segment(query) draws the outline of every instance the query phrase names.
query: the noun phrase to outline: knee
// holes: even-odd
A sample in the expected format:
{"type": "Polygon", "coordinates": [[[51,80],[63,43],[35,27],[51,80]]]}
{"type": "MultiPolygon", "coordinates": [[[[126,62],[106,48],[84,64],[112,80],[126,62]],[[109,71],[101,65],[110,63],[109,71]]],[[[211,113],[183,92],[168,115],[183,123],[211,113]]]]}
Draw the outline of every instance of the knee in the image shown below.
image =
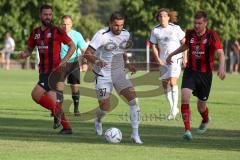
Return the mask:
{"type": "Polygon", "coordinates": [[[105,99],[100,101],[99,102],[100,108],[104,111],[110,111],[110,103],[109,99],[105,99]]]}
{"type": "Polygon", "coordinates": [[[130,106],[134,106],[139,105],[138,98],[137,97],[133,99],[128,102],[130,106]]]}
{"type": "Polygon", "coordinates": [[[31,93],[31,96],[33,100],[37,103],[38,103],[41,97],[38,93],[37,95],[37,93],[34,89],[31,93]]]}
{"type": "Polygon", "coordinates": [[[181,99],[181,103],[184,104],[189,104],[190,100],[188,97],[182,96],[181,99]]]}

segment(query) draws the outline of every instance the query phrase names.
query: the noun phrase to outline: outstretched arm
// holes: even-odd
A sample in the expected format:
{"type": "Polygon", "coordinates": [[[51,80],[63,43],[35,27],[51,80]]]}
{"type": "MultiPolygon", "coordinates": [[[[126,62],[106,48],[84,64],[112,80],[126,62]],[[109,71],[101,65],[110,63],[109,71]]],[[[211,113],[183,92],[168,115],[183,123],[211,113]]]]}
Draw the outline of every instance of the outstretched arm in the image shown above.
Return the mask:
{"type": "Polygon", "coordinates": [[[173,56],[178,54],[188,49],[188,45],[186,43],[184,44],[183,44],[177,49],[173,52],[169,54],[166,60],[167,63],[170,64],[173,62],[171,60],[172,56],[173,56]]]}

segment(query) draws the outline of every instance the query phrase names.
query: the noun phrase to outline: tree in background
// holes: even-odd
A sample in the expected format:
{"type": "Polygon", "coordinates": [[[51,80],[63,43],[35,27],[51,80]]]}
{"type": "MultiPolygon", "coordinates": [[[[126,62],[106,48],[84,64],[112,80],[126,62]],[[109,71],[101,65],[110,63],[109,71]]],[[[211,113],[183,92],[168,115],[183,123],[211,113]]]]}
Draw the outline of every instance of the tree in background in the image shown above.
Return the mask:
{"type": "Polygon", "coordinates": [[[226,1],[218,0],[210,0],[206,1],[196,0],[170,0],[172,1],[166,0],[126,0],[121,2],[122,10],[128,14],[128,18],[127,25],[129,25],[130,31],[136,35],[146,37],[144,38],[149,38],[151,28],[153,28],[157,23],[155,20],[155,14],[158,8],[169,8],[177,11],[178,13],[179,25],[184,29],[193,28],[193,19],[194,13],[198,10],[204,10],[208,13],[210,18],[209,23],[209,27],[217,31],[221,39],[224,40],[239,38],[240,36],[239,27],[240,29],[240,1],[230,0],[224,0],[226,1]]]}
{"type": "MultiPolygon", "coordinates": [[[[10,0],[12,1],[5,0],[1,0],[0,7],[0,37],[3,38],[3,36],[6,31],[10,31],[12,34],[16,42],[16,50],[20,50],[24,48],[25,48],[27,38],[29,35],[31,30],[35,27],[39,25],[40,25],[39,16],[39,7],[43,4],[47,3],[52,5],[53,7],[54,14],[53,19],[56,25],[58,25],[63,14],[70,14],[75,22],[79,21],[80,15],[79,9],[80,3],[78,0],[65,1],[51,0],[10,0]]],[[[76,23],[76,27],[80,25],[79,23],[76,23]]]]}

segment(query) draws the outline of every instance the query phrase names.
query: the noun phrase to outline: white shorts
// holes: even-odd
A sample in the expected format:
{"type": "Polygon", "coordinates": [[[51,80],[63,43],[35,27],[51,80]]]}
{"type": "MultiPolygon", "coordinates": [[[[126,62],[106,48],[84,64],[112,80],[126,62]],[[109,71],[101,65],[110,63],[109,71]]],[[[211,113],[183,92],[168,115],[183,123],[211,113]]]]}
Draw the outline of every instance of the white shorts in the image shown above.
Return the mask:
{"type": "Polygon", "coordinates": [[[124,71],[122,72],[118,72],[117,75],[113,76],[113,77],[106,80],[106,78],[99,76],[96,78],[95,87],[97,96],[99,100],[101,100],[105,99],[109,97],[114,87],[117,92],[119,93],[124,89],[131,87],[133,87],[132,83],[131,82],[128,78],[128,77],[124,71]]]}
{"type": "Polygon", "coordinates": [[[180,78],[179,77],[181,73],[181,67],[182,61],[180,58],[179,60],[173,61],[174,62],[170,65],[166,65],[159,68],[160,70],[160,78],[158,79],[163,80],[168,79],[172,77],[176,78],[180,78]]]}

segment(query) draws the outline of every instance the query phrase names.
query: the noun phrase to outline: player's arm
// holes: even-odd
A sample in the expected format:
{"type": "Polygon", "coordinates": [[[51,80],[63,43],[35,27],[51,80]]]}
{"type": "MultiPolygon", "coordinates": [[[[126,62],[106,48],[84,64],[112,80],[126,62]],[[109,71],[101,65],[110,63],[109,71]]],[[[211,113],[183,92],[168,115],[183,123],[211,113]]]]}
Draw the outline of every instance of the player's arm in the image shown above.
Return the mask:
{"type": "Polygon", "coordinates": [[[102,68],[103,67],[107,65],[107,63],[101,60],[97,59],[97,57],[95,55],[95,50],[93,48],[89,47],[88,47],[84,53],[83,57],[87,59],[87,61],[93,64],[95,64],[100,67],[102,68]]]}
{"type": "Polygon", "coordinates": [[[179,54],[179,53],[183,52],[188,49],[188,45],[185,43],[183,44],[177,49],[168,55],[167,59],[166,60],[167,63],[169,64],[173,63],[172,62],[171,58],[175,55],[179,54]]]}
{"type": "Polygon", "coordinates": [[[128,68],[128,69],[131,73],[132,74],[136,73],[137,69],[136,71],[136,67],[132,64],[130,62],[127,55],[127,52],[124,52],[123,57],[126,68],[128,68]]]}
{"type": "Polygon", "coordinates": [[[32,48],[28,47],[27,46],[26,50],[22,51],[19,53],[19,57],[24,59],[28,57],[32,54],[33,50],[32,48]]]}
{"type": "MultiPolygon", "coordinates": [[[[187,64],[188,60],[187,57],[188,59],[188,54],[187,56],[188,53],[186,49],[183,53],[183,63],[182,61],[183,65],[184,69],[185,68],[187,64]]],[[[184,38],[180,41],[181,45],[185,44],[186,40],[186,38],[184,38]]]]}
{"type": "Polygon", "coordinates": [[[218,66],[219,64],[218,69],[218,70],[217,74],[222,81],[225,77],[225,58],[223,49],[219,49],[217,50],[216,51],[216,52],[218,56],[218,66]]]}
{"type": "Polygon", "coordinates": [[[164,64],[164,62],[160,59],[159,55],[158,48],[157,44],[152,44],[152,54],[154,58],[158,65],[159,64],[161,66],[165,65],[164,64]]]}
{"type": "Polygon", "coordinates": [[[64,64],[70,59],[76,48],[75,49],[75,45],[73,41],[72,40],[67,44],[69,48],[68,49],[67,53],[63,59],[62,60],[60,64],[58,65],[60,66],[64,64]]]}
{"type": "Polygon", "coordinates": [[[35,35],[34,31],[32,32],[31,33],[28,39],[28,41],[27,48],[23,51],[20,52],[19,55],[20,58],[24,58],[24,59],[30,56],[32,53],[36,45],[36,40],[35,42],[34,33],[35,35]]]}

